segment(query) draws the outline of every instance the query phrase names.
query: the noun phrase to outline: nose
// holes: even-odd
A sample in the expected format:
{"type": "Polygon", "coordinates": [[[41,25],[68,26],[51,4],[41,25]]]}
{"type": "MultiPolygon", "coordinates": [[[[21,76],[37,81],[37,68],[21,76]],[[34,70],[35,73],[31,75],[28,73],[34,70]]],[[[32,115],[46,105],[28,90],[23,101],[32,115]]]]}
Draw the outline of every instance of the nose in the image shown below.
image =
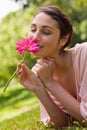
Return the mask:
{"type": "Polygon", "coordinates": [[[33,40],[40,41],[40,33],[41,32],[37,31],[35,32],[34,32],[33,36],[33,40]]]}

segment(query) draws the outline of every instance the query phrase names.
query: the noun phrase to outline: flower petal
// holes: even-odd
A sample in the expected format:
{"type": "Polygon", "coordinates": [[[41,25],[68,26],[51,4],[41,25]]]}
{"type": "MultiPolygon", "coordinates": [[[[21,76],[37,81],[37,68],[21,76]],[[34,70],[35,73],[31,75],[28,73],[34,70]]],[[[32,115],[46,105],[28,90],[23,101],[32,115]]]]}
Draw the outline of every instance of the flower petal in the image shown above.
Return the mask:
{"type": "Polygon", "coordinates": [[[21,54],[22,54],[26,51],[34,53],[38,52],[40,49],[39,45],[38,44],[35,40],[30,40],[29,38],[25,38],[21,40],[19,40],[16,44],[16,49],[20,55],[21,54]]]}

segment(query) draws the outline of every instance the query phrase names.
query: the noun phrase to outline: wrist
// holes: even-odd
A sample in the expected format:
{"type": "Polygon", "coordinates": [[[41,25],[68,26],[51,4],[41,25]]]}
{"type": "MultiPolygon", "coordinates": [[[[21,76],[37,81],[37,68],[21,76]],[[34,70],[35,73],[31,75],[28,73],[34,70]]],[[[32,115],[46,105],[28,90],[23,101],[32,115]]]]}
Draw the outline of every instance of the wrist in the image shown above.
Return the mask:
{"type": "Polygon", "coordinates": [[[56,85],[56,81],[54,79],[50,79],[49,82],[48,82],[45,84],[46,88],[49,88],[55,85],[56,85]]]}
{"type": "Polygon", "coordinates": [[[39,88],[39,85],[38,88],[33,91],[33,92],[40,101],[42,101],[43,100],[45,95],[46,95],[47,91],[45,87],[39,88]]]}
{"type": "Polygon", "coordinates": [[[40,84],[42,85],[38,85],[34,90],[33,88],[33,92],[36,96],[37,95],[41,93],[43,93],[43,92],[46,88],[45,89],[44,85],[40,84]]]}

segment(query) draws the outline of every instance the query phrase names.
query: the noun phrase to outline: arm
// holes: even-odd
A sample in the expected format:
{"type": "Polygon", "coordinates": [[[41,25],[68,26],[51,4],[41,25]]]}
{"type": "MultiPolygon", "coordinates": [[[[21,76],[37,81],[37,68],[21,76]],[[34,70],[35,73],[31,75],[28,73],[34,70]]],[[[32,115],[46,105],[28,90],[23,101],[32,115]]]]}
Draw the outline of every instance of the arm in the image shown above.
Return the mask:
{"type": "Polygon", "coordinates": [[[49,89],[49,92],[50,90],[52,94],[56,96],[55,97],[61,102],[61,104],[65,105],[64,106],[70,114],[71,115],[76,119],[81,122],[82,122],[83,118],[84,119],[81,114],[80,109],[80,102],[76,100],[73,96],[57,83],[55,81],[51,82],[45,86],[49,89]]]}
{"type": "Polygon", "coordinates": [[[27,66],[21,62],[20,62],[18,66],[20,68],[21,68],[18,73],[18,78],[19,76],[20,83],[28,89],[32,91],[38,98],[41,102],[51,118],[54,123],[55,126],[63,126],[68,124],[66,123],[68,123],[66,114],[58,108],[54,102],[52,100],[48,94],[46,89],[40,80],[27,66]]]}
{"type": "Polygon", "coordinates": [[[54,80],[52,77],[53,70],[54,68],[54,64],[52,60],[48,61],[50,60],[45,61],[47,60],[40,60],[34,68],[33,72],[34,70],[35,74],[36,72],[37,74],[41,80],[48,89],[56,98],[66,109],[70,114],[71,115],[76,119],[81,122],[84,118],[82,116],[80,110],[80,102],[78,101],[68,92],[61,86],[55,81],[54,80]]]}
{"type": "Polygon", "coordinates": [[[45,88],[41,89],[43,90],[39,89],[41,90],[39,91],[36,90],[34,94],[37,96],[43,106],[41,106],[45,109],[43,110],[46,110],[49,115],[51,119],[54,123],[55,126],[58,127],[64,126],[68,125],[68,115],[67,117],[66,113],[64,113],[60,108],[59,109],[57,105],[56,107],[56,105],[49,96],[45,88]]]}

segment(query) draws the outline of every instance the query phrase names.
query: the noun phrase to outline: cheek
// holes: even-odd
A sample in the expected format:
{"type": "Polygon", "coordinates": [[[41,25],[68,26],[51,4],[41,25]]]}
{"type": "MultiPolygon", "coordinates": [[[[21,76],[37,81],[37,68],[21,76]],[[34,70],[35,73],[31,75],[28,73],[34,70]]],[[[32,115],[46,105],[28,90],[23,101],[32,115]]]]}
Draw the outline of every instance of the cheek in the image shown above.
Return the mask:
{"type": "MultiPolygon", "coordinates": [[[[53,37],[49,37],[51,38],[44,38],[44,45],[50,45],[54,43],[55,41],[56,43],[56,39],[53,37]]],[[[58,39],[57,38],[57,40],[58,40],[58,39]]]]}

